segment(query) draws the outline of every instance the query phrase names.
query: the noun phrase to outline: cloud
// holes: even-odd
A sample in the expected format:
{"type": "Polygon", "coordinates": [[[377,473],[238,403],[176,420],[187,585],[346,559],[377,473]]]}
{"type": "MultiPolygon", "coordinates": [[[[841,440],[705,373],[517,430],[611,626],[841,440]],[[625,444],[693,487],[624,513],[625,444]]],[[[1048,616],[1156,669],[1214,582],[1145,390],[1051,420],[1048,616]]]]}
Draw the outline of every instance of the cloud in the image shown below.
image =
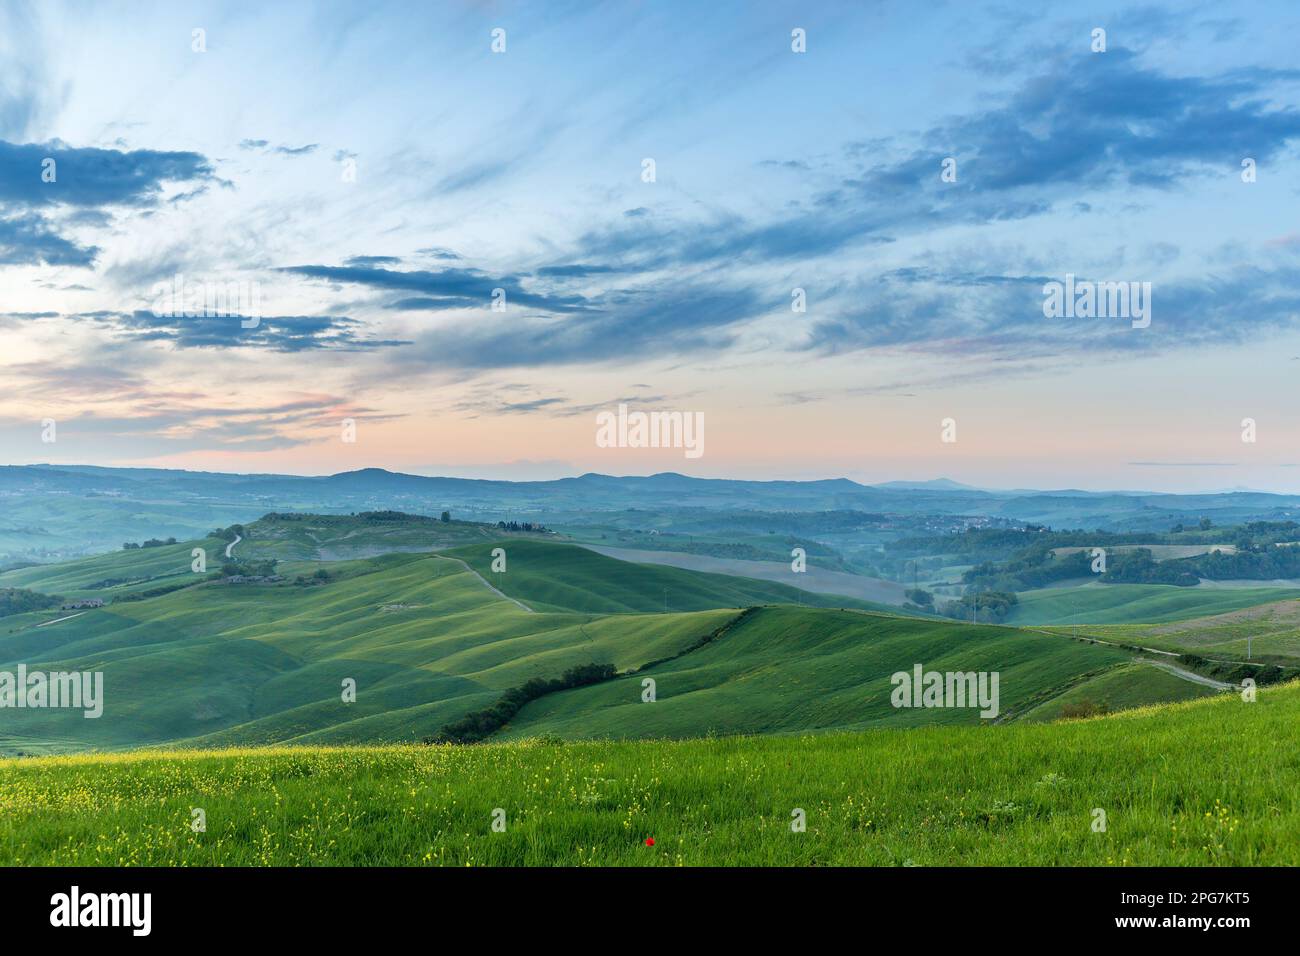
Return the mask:
{"type": "Polygon", "coordinates": [[[33,212],[0,218],[0,265],[60,265],[88,267],[93,264],[99,251],[98,247],[81,245],[56,233],[44,217],[33,212]]]}
{"type": "Polygon", "coordinates": [[[833,255],[854,244],[886,243],[955,226],[1014,221],[1047,214],[1063,199],[1078,203],[1078,190],[1174,189],[1201,177],[1237,175],[1245,155],[1264,163],[1279,157],[1300,137],[1300,110],[1271,106],[1273,88],[1300,78],[1300,70],[1238,70],[1215,77],[1176,77],[1140,65],[1134,53],[1114,47],[1105,54],[1064,57],[1057,68],[1027,78],[998,105],[934,125],[909,144],[894,139],[849,152],[856,165],[845,172],[837,185],[786,208],[779,217],[765,221],[720,211],[703,220],[683,222],[649,214],[644,208],[626,211],[619,222],[596,227],[580,238],[572,258],[598,266],[654,268],[791,261],[833,255]],[[941,181],[941,163],[956,159],[957,182],[941,181]]]}
{"type": "Polygon", "coordinates": [[[541,267],[536,272],[537,276],[547,278],[583,278],[598,275],[614,274],[625,270],[615,266],[577,263],[572,264],[541,267]]]}
{"type": "MultiPolygon", "coordinates": [[[[1178,349],[1243,343],[1277,332],[1300,329],[1300,268],[1242,266],[1213,275],[1168,276],[1152,281],[1149,329],[1134,329],[1127,318],[1046,318],[1043,314],[1044,284],[1063,281],[1065,276],[964,274],[901,268],[856,287],[849,298],[869,304],[814,323],[802,348],[822,354],[838,354],[873,348],[899,348],[928,353],[1001,355],[1011,357],[1047,357],[1069,352],[1152,354],[1178,349]]],[[[1074,282],[1142,281],[1142,275],[1079,275],[1074,282]]]]}
{"type": "Polygon", "coordinates": [[[395,356],[394,369],[405,362],[411,372],[435,360],[440,367],[473,371],[572,364],[598,364],[624,360],[653,361],[684,354],[725,350],[734,343],[733,327],[758,316],[769,304],[750,289],[679,285],[611,294],[591,309],[559,319],[531,316],[519,316],[431,331],[419,337],[415,346],[395,356]]]}
{"type": "Polygon", "coordinates": [[[532,391],[530,386],[491,384],[475,388],[464,398],[451,406],[451,410],[464,414],[471,419],[486,415],[527,415],[545,413],[553,417],[573,417],[590,414],[602,409],[615,408],[621,403],[642,405],[659,404],[668,400],[668,396],[643,394],[617,397],[601,403],[576,403],[561,395],[551,395],[515,400],[511,394],[521,391],[532,391]]]}
{"type": "MultiPolygon", "coordinates": [[[[271,146],[269,141],[265,139],[256,139],[246,138],[239,142],[238,147],[243,150],[261,152],[270,152],[291,157],[307,155],[316,151],[319,147],[318,142],[295,147],[286,145],[271,146]]],[[[337,160],[340,154],[335,154],[337,160]]]]}
{"type": "Polygon", "coordinates": [[[142,208],[157,205],[167,183],[193,183],[213,179],[213,169],[210,162],[199,153],[146,150],[123,151],[87,147],[75,148],[56,140],[45,143],[16,144],[0,140],[0,204],[24,207],[45,207],[54,206],[87,207],[120,206],[142,208]],[[54,169],[54,182],[44,182],[42,174],[48,167],[54,169]],[[45,162],[52,159],[55,165],[51,167],[45,162]]]}
{"type": "Polygon", "coordinates": [[[197,183],[196,188],[172,198],[173,203],[203,194],[213,176],[211,164],[200,153],[145,150],[130,151],[71,147],[57,139],[41,144],[17,144],[0,140],[0,265],[45,265],[91,267],[101,250],[60,233],[66,227],[107,228],[114,220],[108,210],[114,207],[145,209],[155,206],[171,183],[197,183]]]}
{"type": "Polygon", "coordinates": [[[347,351],[364,351],[410,344],[406,341],[373,339],[357,334],[362,324],[348,317],[326,316],[277,316],[261,318],[255,328],[243,328],[243,316],[156,316],[153,312],[140,310],[127,314],[114,314],[107,317],[107,325],[131,340],[168,342],[179,348],[257,348],[290,353],[318,350],[347,351]]]}
{"type": "MultiPolygon", "coordinates": [[[[516,276],[492,277],[475,269],[451,268],[435,271],[401,271],[353,266],[335,267],[320,265],[283,267],[282,272],[339,283],[357,284],[378,289],[421,293],[430,300],[443,300],[445,308],[458,308],[472,302],[486,309],[493,301],[493,289],[504,289],[507,305],[533,307],[556,313],[572,313],[587,309],[588,301],[578,295],[552,295],[524,290],[516,276]]],[[[428,308],[433,304],[416,307],[428,308]]]]}
{"type": "Polygon", "coordinates": [[[387,265],[395,265],[400,264],[402,260],[398,257],[382,255],[364,255],[349,257],[343,261],[346,266],[367,268],[371,267],[387,265]]]}
{"type": "Polygon", "coordinates": [[[452,250],[441,247],[425,247],[417,250],[417,254],[427,256],[431,258],[454,261],[462,259],[462,256],[452,250]]]}

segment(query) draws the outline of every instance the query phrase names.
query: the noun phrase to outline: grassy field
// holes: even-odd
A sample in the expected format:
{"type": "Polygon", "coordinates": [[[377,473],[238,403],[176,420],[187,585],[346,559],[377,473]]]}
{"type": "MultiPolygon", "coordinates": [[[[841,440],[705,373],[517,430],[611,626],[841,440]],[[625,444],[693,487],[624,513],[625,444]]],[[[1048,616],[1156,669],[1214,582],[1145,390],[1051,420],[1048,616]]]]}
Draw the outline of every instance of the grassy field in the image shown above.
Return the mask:
{"type": "MultiPolygon", "coordinates": [[[[635,564],[602,555],[580,546],[521,539],[454,549],[445,553],[463,559],[506,594],[539,609],[578,611],[599,614],[701,610],[710,607],[739,607],[770,603],[798,603],[820,607],[851,607],[863,609],[897,610],[855,598],[805,592],[789,584],[687,570],[663,565],[635,564]],[[493,573],[491,551],[500,545],[506,552],[506,573],[493,573]]],[[[799,576],[791,573],[792,583],[799,576]]]]}
{"type": "Polygon", "coordinates": [[[683,741],[497,744],[469,747],[295,748],[0,760],[0,862],[27,865],[929,865],[1300,865],[1300,754],[1293,731],[1300,718],[1300,685],[1263,690],[1254,704],[1229,695],[1086,721],[683,741]],[[190,828],[195,807],[206,814],[206,832],[190,828]],[[796,809],[806,813],[806,832],[791,831],[796,809]],[[505,832],[490,828],[496,809],[505,811],[505,832]],[[1105,832],[1093,830],[1098,810],[1105,812],[1105,832]]]}
{"type": "Polygon", "coordinates": [[[403,514],[396,518],[308,514],[304,515],[268,515],[246,527],[244,538],[234,551],[238,557],[255,560],[273,558],[284,561],[331,561],[369,557],[392,552],[425,552],[438,551],[478,541],[506,537],[505,533],[480,523],[456,521],[443,522],[435,517],[403,514]]]}
{"type": "Polygon", "coordinates": [[[21,749],[21,737],[43,744],[63,740],[69,749],[128,747],[193,739],[204,744],[421,740],[461,714],[490,704],[506,689],[534,677],[556,677],[569,667],[601,660],[625,669],[678,652],[738,613],[726,608],[681,614],[621,615],[601,619],[578,613],[530,614],[499,598],[458,562],[436,556],[396,554],[334,566],[335,581],[311,587],[207,584],[144,601],[115,604],[43,628],[35,625],[58,616],[54,611],[16,615],[0,623],[0,667],[21,662],[34,670],[102,671],[106,698],[104,717],[85,720],[78,711],[47,709],[6,710],[2,746],[21,749]],[[357,681],[356,703],[342,702],[341,685],[345,677],[357,681]]]}
{"type": "MultiPolygon", "coordinates": [[[[493,707],[507,691],[535,678],[552,680],[583,664],[612,665],[623,677],[535,700],[514,716],[506,736],[550,734],[566,738],[688,737],[709,733],[766,733],[980,721],[976,709],[891,707],[890,675],[919,663],[932,670],[1000,673],[1000,720],[1011,720],[1077,684],[1129,660],[1129,652],[1043,633],[878,612],[868,603],[805,593],[780,583],[623,562],[575,546],[519,536],[456,549],[443,555],[405,553],[333,562],[283,560],[287,580],[274,585],[204,582],[188,570],[189,544],[128,551],[51,567],[13,572],[27,586],[101,594],[113,603],[80,613],[49,610],[12,615],[0,621],[0,670],[95,672],[104,675],[104,716],[87,720],[79,710],[48,708],[5,709],[0,754],[31,754],[140,747],[419,742],[466,715],[493,707]],[[185,589],[134,601],[129,591],[179,578],[185,589]],[[758,607],[721,639],[701,643],[749,607],[758,607]],[[507,572],[491,571],[491,551],[499,546],[507,552],[507,572]],[[654,705],[641,703],[644,678],[658,682],[654,705]],[[313,569],[325,570],[326,581],[292,577],[313,569]],[[356,682],[356,700],[343,699],[347,681],[356,682]]],[[[277,547],[308,534],[335,543],[368,530],[354,518],[284,520],[287,538],[276,538],[260,522],[236,548],[271,540],[277,547]]],[[[432,532],[462,534],[455,522],[397,521],[398,534],[432,532]]],[[[1151,691],[1137,702],[1181,698],[1180,690],[1154,671],[1151,691]]]]}
{"type": "MultiPolygon", "coordinates": [[[[624,672],[676,655],[739,614],[742,607],[770,600],[824,600],[778,584],[630,564],[567,545],[514,538],[499,541],[512,558],[506,575],[490,572],[490,544],[464,552],[494,584],[536,601],[536,614],[498,596],[456,558],[404,553],[325,563],[285,561],[286,573],[326,567],[327,583],[267,585],[208,582],[145,600],[121,601],[77,614],[52,610],[10,616],[0,621],[0,669],[102,672],[106,713],[88,720],[79,711],[47,708],[6,710],[0,753],[39,753],[176,744],[202,746],[419,741],[437,733],[444,724],[493,704],[504,692],[533,678],[555,678],[580,664],[607,663],[624,672]],[[343,680],[356,681],[356,701],[343,701],[343,680]],[[665,614],[658,594],[668,585],[673,611],[665,614]]],[[[96,580],[128,581],[117,588],[89,591],[112,600],[131,588],[172,581],[176,563],[183,583],[200,580],[188,571],[189,544],[128,551],[51,567],[13,572],[23,584],[78,593],[96,580]]],[[[312,533],[316,519],[284,522],[295,534],[312,533]]]]}
{"type": "MultiPolygon", "coordinates": [[[[1106,640],[1218,658],[1246,659],[1248,644],[1252,660],[1287,665],[1300,664],[1300,599],[1291,599],[1188,620],[1154,624],[1090,625],[1083,630],[1086,634],[1106,640]]],[[[1057,629],[1072,634],[1072,629],[1057,629]]]]}
{"type": "Polygon", "coordinates": [[[1000,719],[1006,719],[1086,675],[1128,661],[1129,654],[1102,646],[1003,627],[976,626],[843,611],[811,610],[784,606],[759,609],[720,640],[679,658],[606,683],[552,694],[525,706],[503,734],[511,739],[551,733],[564,738],[688,737],[706,733],[726,734],[786,732],[834,728],[862,728],[883,724],[902,727],[938,723],[981,723],[977,708],[895,708],[890,701],[892,674],[921,662],[928,671],[997,671],[1000,675],[1000,719]],[[642,680],[655,679],[656,701],[642,702],[642,680]]]}
{"type": "Polygon", "coordinates": [[[1059,720],[1067,708],[1088,705],[1104,708],[1104,712],[1114,712],[1159,703],[1192,700],[1217,694],[1215,689],[1185,680],[1164,670],[1144,664],[1133,662],[1112,669],[1079,682],[1059,695],[1030,709],[1021,719],[1032,722],[1059,720]]]}
{"type": "Polygon", "coordinates": [[[127,593],[171,583],[196,582],[201,578],[192,571],[192,548],[206,549],[208,567],[215,571],[220,565],[227,542],[214,538],[204,538],[176,544],[129,550],[121,550],[67,562],[23,568],[0,574],[0,587],[24,588],[71,598],[111,598],[114,593],[127,593]]]}
{"type": "Polygon", "coordinates": [[[1183,588],[1170,585],[1128,584],[1095,584],[1081,587],[1040,589],[1019,593],[1019,604],[1006,619],[1006,623],[1019,626],[1092,624],[1153,623],[1182,620],[1227,612],[1262,604],[1300,597],[1296,589],[1271,587],[1251,588],[1183,588]]]}
{"type": "Polygon", "coordinates": [[[587,544],[589,549],[623,561],[664,565],[693,571],[761,579],[789,585],[794,584],[803,590],[830,595],[842,595],[883,605],[900,606],[905,603],[907,586],[898,582],[809,565],[802,573],[793,573],[790,560],[778,561],[744,560],[664,550],[643,550],[627,548],[608,548],[598,544],[587,544]]]}

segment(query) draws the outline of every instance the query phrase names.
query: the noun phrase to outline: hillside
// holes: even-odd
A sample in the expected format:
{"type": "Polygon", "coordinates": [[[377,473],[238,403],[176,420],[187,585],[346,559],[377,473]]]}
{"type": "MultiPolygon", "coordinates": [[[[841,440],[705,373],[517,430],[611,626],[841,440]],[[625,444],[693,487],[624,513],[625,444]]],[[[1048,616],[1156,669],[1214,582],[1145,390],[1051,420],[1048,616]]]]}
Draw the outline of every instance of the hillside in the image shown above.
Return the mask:
{"type": "Polygon", "coordinates": [[[684,737],[705,734],[748,734],[878,726],[910,727],[925,724],[981,724],[977,708],[895,708],[891,703],[891,675],[920,663],[928,670],[1000,672],[1000,720],[1012,719],[1016,713],[1091,673],[1128,661],[1130,655],[1107,647],[1003,627],[977,626],[839,611],[810,610],[788,607],[760,608],[719,640],[677,659],[607,683],[553,694],[526,706],[503,735],[512,739],[550,733],[565,738],[684,737]],[[640,683],[647,677],[656,680],[656,702],[642,703],[640,683]]]}
{"type": "Polygon", "coordinates": [[[1145,584],[1092,584],[1080,587],[1046,588],[1019,593],[1019,603],[1008,615],[1005,623],[1020,626],[1092,624],[1156,623],[1183,620],[1296,598],[1300,592],[1293,588],[1262,587],[1216,588],[1145,584]]]}
{"type": "Polygon", "coordinates": [[[383,741],[420,739],[451,719],[494,701],[503,690],[535,676],[555,676],[567,668],[597,660],[626,669],[676,652],[736,614],[730,609],[666,615],[622,615],[601,620],[580,614],[531,614],[499,598],[458,561],[430,555],[392,555],[333,566],[328,584],[270,586],[209,583],[144,601],[118,603],[51,624],[58,612],[41,612],[5,617],[0,635],[0,668],[23,662],[31,669],[103,671],[107,701],[103,718],[88,720],[72,710],[7,710],[0,745],[12,752],[31,740],[41,749],[115,748],[191,739],[225,743],[270,743],[291,740],[383,741]],[[357,681],[356,703],[342,703],[340,687],[346,677],[357,681]]]}
{"type": "MultiPolygon", "coordinates": [[[[545,732],[565,737],[688,736],[709,733],[760,733],[979,721],[972,709],[896,709],[889,704],[889,675],[920,663],[933,670],[1000,672],[1003,722],[1130,658],[1130,652],[1031,631],[877,612],[871,603],[803,592],[785,584],[626,562],[533,535],[520,535],[434,553],[399,553],[330,563],[285,559],[279,580],[237,584],[189,572],[189,543],[128,551],[5,575],[33,586],[104,598],[104,608],[28,610],[0,619],[0,669],[102,672],[106,699],[104,716],[86,720],[78,710],[8,709],[0,733],[0,753],[44,753],[173,744],[199,746],[419,741],[437,736],[446,725],[496,706],[505,694],[533,679],[551,681],[582,665],[610,665],[623,677],[534,699],[502,731],[511,737],[545,732]],[[641,705],[641,681],[649,675],[659,683],[655,705],[641,705]],[[505,550],[507,571],[492,571],[492,551],[505,550]],[[356,700],[343,700],[344,682],[356,681],[356,700]]],[[[234,557],[249,561],[311,545],[342,551],[393,543],[394,537],[363,515],[334,518],[270,518],[245,528],[234,557]]],[[[430,535],[479,538],[483,526],[402,517],[380,521],[411,544],[430,535]]],[[[1150,689],[1125,696],[1128,703],[1180,698],[1185,692],[1153,670],[1150,689]]],[[[222,539],[204,542],[222,551],[222,539]]]]}
{"type": "Polygon", "coordinates": [[[481,522],[443,521],[438,517],[384,511],[350,515],[290,514],[272,513],[247,526],[244,537],[236,549],[238,556],[253,560],[330,561],[370,557],[391,552],[422,552],[439,551],[473,542],[506,537],[505,533],[481,522]]]}
{"type": "Polygon", "coordinates": [[[20,587],[73,598],[110,598],[105,592],[128,593],[172,583],[194,582],[198,579],[192,570],[192,548],[202,548],[207,552],[210,569],[219,567],[227,542],[210,537],[175,544],[129,550],[118,549],[104,554],[60,563],[39,565],[0,573],[0,587],[20,587]]]}
{"type": "Polygon", "coordinates": [[[809,606],[889,610],[886,606],[842,596],[804,592],[795,586],[801,575],[789,573],[790,584],[618,560],[580,546],[524,539],[453,549],[445,553],[465,561],[506,594],[539,609],[578,611],[599,614],[700,610],[715,607],[740,607],[770,603],[801,603],[809,606]],[[498,545],[506,550],[506,573],[492,573],[492,552],[498,545]]]}
{"type": "Polygon", "coordinates": [[[1164,623],[1140,623],[1113,625],[1089,625],[1084,629],[1086,634],[1108,640],[1204,656],[1245,660],[1249,649],[1251,660],[1286,665],[1300,664],[1300,597],[1287,600],[1247,607],[1223,613],[1164,623]]]}
{"type": "Polygon", "coordinates": [[[1093,716],[1156,703],[1170,703],[1214,696],[1219,692],[1210,687],[1194,683],[1147,663],[1132,662],[1092,676],[1069,688],[1065,692],[1029,709],[1021,719],[1032,722],[1050,721],[1068,717],[1093,716]]]}
{"type": "Polygon", "coordinates": [[[303,748],[0,760],[0,863],[43,865],[750,865],[898,865],[1229,866],[1300,864],[1300,798],[1294,784],[1300,765],[1292,730],[1300,719],[1300,684],[1265,690],[1249,705],[1233,695],[1085,721],[988,727],[940,727],[798,736],[555,745],[540,742],[463,747],[303,748]],[[207,830],[197,834],[190,828],[192,808],[204,809],[207,830]],[[506,832],[490,829],[495,809],[505,811],[506,832]],[[796,809],[806,815],[806,833],[791,832],[796,809]],[[1094,830],[1099,810],[1105,814],[1105,831],[1094,830]]]}

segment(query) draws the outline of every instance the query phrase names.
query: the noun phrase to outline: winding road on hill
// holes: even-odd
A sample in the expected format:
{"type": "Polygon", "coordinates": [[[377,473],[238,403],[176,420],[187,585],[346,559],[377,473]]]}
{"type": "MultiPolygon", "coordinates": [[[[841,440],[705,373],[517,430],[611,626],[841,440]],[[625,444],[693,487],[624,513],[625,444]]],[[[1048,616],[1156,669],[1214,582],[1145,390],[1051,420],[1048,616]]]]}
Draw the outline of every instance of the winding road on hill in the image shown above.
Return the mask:
{"type": "MultiPolygon", "coordinates": [[[[1134,661],[1158,668],[1187,681],[1221,690],[1237,690],[1239,685],[1218,681],[1164,661],[1158,661],[1137,657],[1134,661]]],[[[1125,645],[1085,635],[1081,637],[1065,635],[1075,640],[1083,640],[1123,649],[1125,645]]],[[[1150,647],[1141,647],[1140,650],[1144,653],[1161,655],[1174,658],[1182,656],[1178,653],[1150,647]]],[[[1051,636],[1061,636],[1054,632],[1042,630],[1035,627],[1027,627],[1023,629],[1051,636]]],[[[1226,661],[1210,658],[1209,660],[1219,663],[1240,663],[1233,661],[1226,661]]]]}
{"type": "Polygon", "coordinates": [[[520,601],[505,594],[486,580],[483,576],[461,559],[441,555],[439,556],[459,564],[476,578],[495,595],[514,604],[524,611],[530,613],[536,613],[533,609],[520,601]]]}
{"type": "Polygon", "coordinates": [[[1158,668],[1190,682],[1220,690],[1234,690],[1238,689],[1236,685],[1216,680],[1176,666],[1166,662],[1137,658],[1137,662],[1158,668]]]}
{"type": "Polygon", "coordinates": [[[225,558],[231,558],[233,548],[242,540],[242,536],[237,534],[235,540],[229,543],[225,551],[225,558]]]}

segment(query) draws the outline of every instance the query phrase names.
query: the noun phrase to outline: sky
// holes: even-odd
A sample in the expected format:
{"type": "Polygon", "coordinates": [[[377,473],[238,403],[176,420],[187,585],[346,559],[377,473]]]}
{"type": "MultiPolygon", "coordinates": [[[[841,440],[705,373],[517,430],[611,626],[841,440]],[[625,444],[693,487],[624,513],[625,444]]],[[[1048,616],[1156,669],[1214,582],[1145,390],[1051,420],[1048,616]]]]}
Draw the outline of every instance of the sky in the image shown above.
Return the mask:
{"type": "Polygon", "coordinates": [[[773,479],[923,480],[942,476],[982,487],[1300,491],[1300,73],[1293,56],[1300,14],[1296,3],[762,3],[68,3],[0,2],[0,464],[44,462],[312,474],[378,467],[414,473],[529,479],[595,472],[773,479]],[[704,450],[600,446],[596,416],[619,406],[702,418],[704,450]],[[1124,315],[1046,315],[1044,289],[1067,278],[1149,290],[1148,325],[1124,315]],[[190,314],[197,289],[219,314],[190,314]]]}

